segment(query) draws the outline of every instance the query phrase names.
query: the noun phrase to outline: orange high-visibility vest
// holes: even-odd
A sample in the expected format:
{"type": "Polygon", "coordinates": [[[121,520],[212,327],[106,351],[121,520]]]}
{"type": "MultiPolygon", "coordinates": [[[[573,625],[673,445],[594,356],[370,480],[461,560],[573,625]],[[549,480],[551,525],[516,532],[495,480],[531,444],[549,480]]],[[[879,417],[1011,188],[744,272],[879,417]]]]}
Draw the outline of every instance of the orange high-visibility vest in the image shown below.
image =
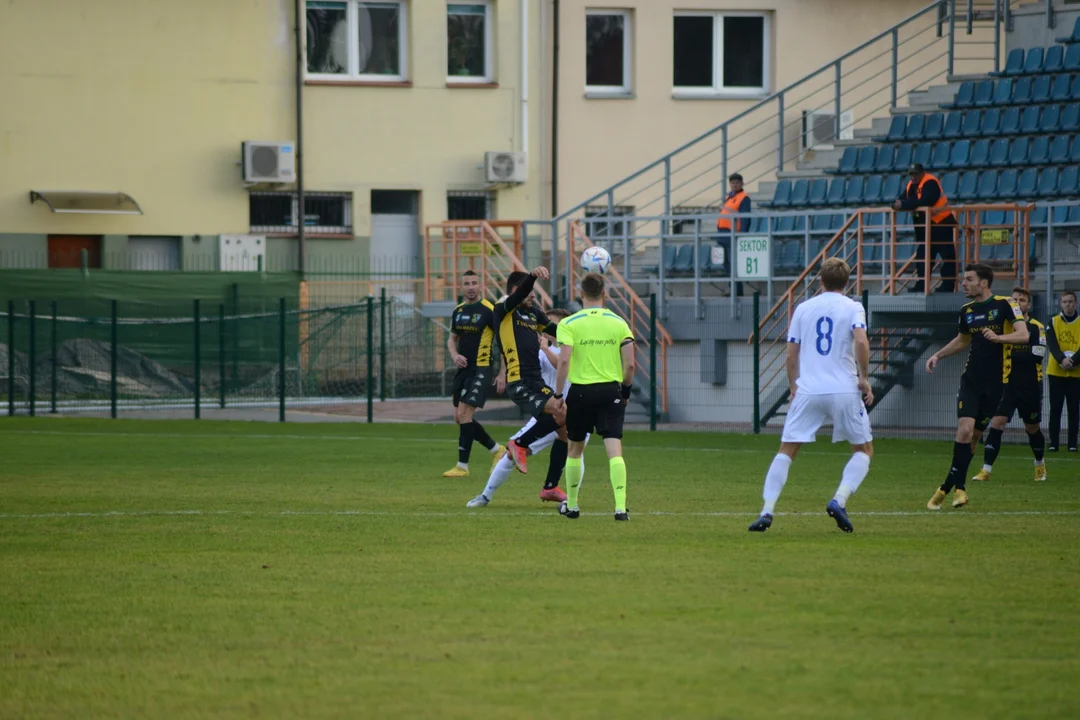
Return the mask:
{"type": "MultiPolygon", "coordinates": [[[[924,173],[924,177],[920,182],[916,190],[917,197],[921,199],[923,186],[930,180],[937,182],[941,191],[939,199],[931,208],[931,210],[947,206],[949,204],[940,181],[934,176],[929,173],[924,173]]],[[[931,215],[931,222],[935,224],[939,224],[954,216],[951,211],[944,211],[931,215]]],[[[909,180],[906,189],[905,194],[910,194],[911,187],[913,182],[909,180]]],[[[917,209],[916,212],[921,212],[917,209]]]]}
{"type": "Polygon", "coordinates": [[[747,195],[746,191],[741,191],[725,201],[721,211],[721,215],[717,222],[717,229],[731,231],[732,227],[732,218],[727,216],[737,212],[743,200],[747,195]]]}

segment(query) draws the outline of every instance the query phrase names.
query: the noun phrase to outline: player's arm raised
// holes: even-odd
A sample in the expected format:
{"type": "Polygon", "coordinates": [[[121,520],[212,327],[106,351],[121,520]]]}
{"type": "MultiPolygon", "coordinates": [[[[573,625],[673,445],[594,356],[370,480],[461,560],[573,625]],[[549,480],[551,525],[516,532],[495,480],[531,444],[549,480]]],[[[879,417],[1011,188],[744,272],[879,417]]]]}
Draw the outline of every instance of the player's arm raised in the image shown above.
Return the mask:
{"type": "Polygon", "coordinates": [[[932,355],[926,362],[926,373],[932,373],[941,359],[961,352],[969,346],[971,342],[971,336],[968,334],[960,333],[944,347],[940,350],[932,355]]]}

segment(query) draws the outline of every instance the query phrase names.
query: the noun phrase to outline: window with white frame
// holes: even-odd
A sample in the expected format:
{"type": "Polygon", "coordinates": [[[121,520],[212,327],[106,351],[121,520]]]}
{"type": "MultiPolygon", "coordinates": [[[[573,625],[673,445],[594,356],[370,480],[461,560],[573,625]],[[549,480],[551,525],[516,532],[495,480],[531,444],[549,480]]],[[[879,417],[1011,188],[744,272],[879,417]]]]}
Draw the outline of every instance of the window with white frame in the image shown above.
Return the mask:
{"type": "Polygon", "coordinates": [[[307,75],[310,79],[385,82],[400,82],[406,80],[406,2],[399,1],[368,2],[364,0],[307,1],[306,10],[307,75]]]}
{"type": "Polygon", "coordinates": [[[602,93],[623,94],[631,92],[631,13],[627,10],[605,10],[586,10],[586,91],[590,93],[602,93]]]}
{"type": "Polygon", "coordinates": [[[492,6],[490,2],[468,4],[456,3],[447,3],[447,82],[458,83],[493,83],[493,31],[492,6]]]}
{"type": "Polygon", "coordinates": [[[674,90],[677,95],[715,95],[740,96],[766,93],[768,89],[769,61],[769,15],[761,13],[738,13],[680,12],[675,14],[673,43],[674,61],[674,90]]]}

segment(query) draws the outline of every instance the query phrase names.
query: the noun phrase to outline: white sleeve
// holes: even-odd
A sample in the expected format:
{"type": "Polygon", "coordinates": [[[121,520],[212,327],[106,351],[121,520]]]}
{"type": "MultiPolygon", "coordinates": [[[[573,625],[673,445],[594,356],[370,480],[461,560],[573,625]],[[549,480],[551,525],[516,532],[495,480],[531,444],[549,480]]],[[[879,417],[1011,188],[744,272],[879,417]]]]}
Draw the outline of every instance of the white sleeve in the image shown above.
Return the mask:
{"type": "Polygon", "coordinates": [[[799,304],[796,308],[789,325],[787,336],[787,341],[790,343],[802,344],[802,310],[803,306],[799,304]]]}
{"type": "Polygon", "coordinates": [[[852,310],[851,329],[867,329],[867,324],[865,310],[861,304],[852,300],[852,310]]]}

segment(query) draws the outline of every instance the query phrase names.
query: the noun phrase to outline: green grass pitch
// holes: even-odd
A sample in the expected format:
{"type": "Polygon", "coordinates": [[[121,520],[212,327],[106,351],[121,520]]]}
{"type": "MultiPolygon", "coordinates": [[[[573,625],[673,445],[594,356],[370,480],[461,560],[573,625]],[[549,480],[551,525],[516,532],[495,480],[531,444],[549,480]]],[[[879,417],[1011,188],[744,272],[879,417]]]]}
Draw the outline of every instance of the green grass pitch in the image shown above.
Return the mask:
{"type": "Polygon", "coordinates": [[[439,476],[456,460],[453,427],[17,419],[0,420],[0,717],[570,718],[1033,718],[1080,717],[1080,463],[1074,454],[1049,458],[1049,483],[1034,484],[1027,446],[1007,445],[988,484],[969,483],[971,507],[932,514],[922,508],[948,467],[950,442],[880,441],[869,478],[848,504],[857,532],[843,535],[825,514],[848,451],[820,442],[796,460],[772,530],[763,535],[746,533],[777,438],[664,432],[626,436],[631,523],[614,523],[602,448],[588,449],[581,519],[570,523],[536,498],[547,454],[537,457],[529,477],[513,476],[486,510],[464,508],[487,478],[487,453],[474,452],[473,477],[450,481],[439,476]]]}

